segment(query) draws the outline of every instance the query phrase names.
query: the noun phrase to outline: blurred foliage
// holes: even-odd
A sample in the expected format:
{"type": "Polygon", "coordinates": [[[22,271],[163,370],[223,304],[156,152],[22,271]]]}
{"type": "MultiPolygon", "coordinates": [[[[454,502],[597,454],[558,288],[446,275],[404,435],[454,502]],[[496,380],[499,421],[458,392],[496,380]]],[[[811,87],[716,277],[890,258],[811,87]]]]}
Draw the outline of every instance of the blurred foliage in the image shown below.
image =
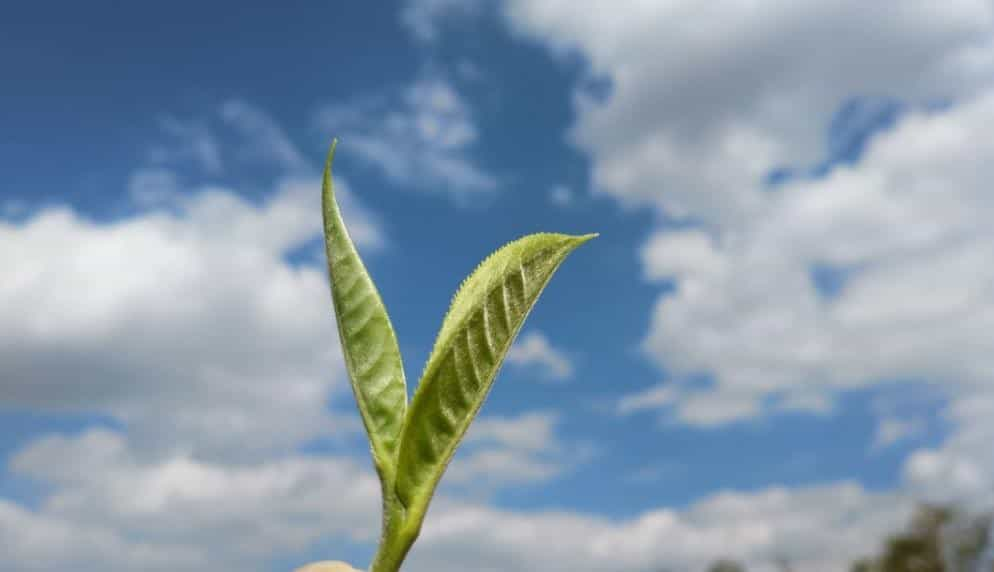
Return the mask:
{"type": "MultiPolygon", "coordinates": [[[[878,555],[858,560],[851,565],[850,572],[994,572],[994,540],[992,536],[993,513],[971,514],[947,506],[935,505],[922,505],[916,511],[906,529],[888,538],[878,555]]],[[[707,572],[746,572],[744,566],[732,560],[722,559],[714,562],[707,568],[707,572]]],[[[777,559],[780,570],[788,571],[792,568],[785,559],[777,559]]]]}
{"type": "Polygon", "coordinates": [[[916,512],[907,530],[889,538],[879,556],[863,559],[851,565],[851,572],[994,572],[994,563],[984,557],[990,546],[992,515],[988,513],[977,516],[971,516],[950,507],[935,505],[922,505],[916,512]]]}
{"type": "Polygon", "coordinates": [[[708,568],[708,572],[745,572],[744,567],[737,562],[723,559],[715,562],[708,568]]]}

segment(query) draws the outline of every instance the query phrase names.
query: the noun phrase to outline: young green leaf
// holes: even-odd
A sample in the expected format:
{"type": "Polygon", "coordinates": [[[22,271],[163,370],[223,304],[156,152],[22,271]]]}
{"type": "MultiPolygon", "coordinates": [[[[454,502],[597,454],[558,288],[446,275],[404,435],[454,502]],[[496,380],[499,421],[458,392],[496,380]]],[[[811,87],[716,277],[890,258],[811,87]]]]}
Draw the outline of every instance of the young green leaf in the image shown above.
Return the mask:
{"type": "Polygon", "coordinates": [[[576,236],[543,233],[526,236],[506,245],[491,255],[466,279],[453,299],[414,397],[401,434],[395,490],[398,499],[406,509],[405,528],[412,534],[417,534],[435,487],[463,436],[484,401],[505,356],[527,315],[555,271],[572,250],[596,235],[576,236]]]}
{"type": "Polygon", "coordinates": [[[324,172],[322,197],[326,248],[333,302],[341,344],[356,400],[370,441],[374,463],[386,490],[392,488],[395,474],[398,442],[407,406],[407,392],[401,356],[395,334],[379,294],[360,258],[343,222],[335,197],[331,170],[336,144],[336,140],[329,151],[324,172]]]}

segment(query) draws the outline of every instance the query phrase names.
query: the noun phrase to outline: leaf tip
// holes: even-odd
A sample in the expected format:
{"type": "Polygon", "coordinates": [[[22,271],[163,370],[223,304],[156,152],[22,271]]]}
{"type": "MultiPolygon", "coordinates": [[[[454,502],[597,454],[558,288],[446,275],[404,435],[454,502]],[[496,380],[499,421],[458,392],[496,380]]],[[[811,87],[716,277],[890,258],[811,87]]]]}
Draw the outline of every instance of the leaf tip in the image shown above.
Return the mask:
{"type": "Polygon", "coordinates": [[[330,192],[331,186],[331,173],[333,161],[338,141],[338,138],[333,138],[327,155],[323,175],[323,189],[330,192]]]}
{"type": "Polygon", "coordinates": [[[578,235],[564,235],[567,240],[566,243],[570,251],[574,250],[585,243],[599,236],[599,233],[588,233],[590,234],[578,235]]]}

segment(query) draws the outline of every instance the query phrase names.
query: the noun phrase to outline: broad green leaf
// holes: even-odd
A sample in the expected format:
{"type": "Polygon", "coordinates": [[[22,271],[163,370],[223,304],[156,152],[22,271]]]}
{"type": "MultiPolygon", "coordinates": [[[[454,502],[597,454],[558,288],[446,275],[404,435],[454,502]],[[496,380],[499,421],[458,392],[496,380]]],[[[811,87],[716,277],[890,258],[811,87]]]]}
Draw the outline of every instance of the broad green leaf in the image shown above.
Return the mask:
{"type": "Polygon", "coordinates": [[[464,282],[452,301],[410,407],[401,437],[395,491],[407,514],[407,526],[417,531],[436,486],[464,434],[483,403],[506,354],[529,312],[557,268],[572,250],[596,235],[576,236],[543,233],[526,236],[506,245],[487,258],[464,282]]]}
{"type": "Polygon", "coordinates": [[[396,457],[399,438],[407,406],[407,392],[401,356],[395,334],[380,296],[360,258],[345,226],[335,198],[331,170],[337,140],[329,152],[324,172],[322,197],[326,248],[333,302],[341,344],[355,397],[370,441],[374,463],[386,489],[392,485],[396,471],[396,457]]]}

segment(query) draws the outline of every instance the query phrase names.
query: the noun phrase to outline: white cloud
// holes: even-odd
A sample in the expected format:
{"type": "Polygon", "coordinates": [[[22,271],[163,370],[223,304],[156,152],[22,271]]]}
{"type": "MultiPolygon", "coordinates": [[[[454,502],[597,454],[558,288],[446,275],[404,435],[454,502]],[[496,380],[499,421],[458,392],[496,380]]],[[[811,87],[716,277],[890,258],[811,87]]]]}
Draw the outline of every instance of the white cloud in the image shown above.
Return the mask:
{"type": "MultiPolygon", "coordinates": [[[[622,411],[666,405],[689,423],[715,424],[787,408],[827,409],[837,393],[904,376],[940,383],[950,402],[945,413],[954,430],[945,444],[916,452],[904,467],[905,484],[917,495],[975,499],[988,495],[994,473],[990,343],[994,309],[989,191],[994,97],[971,100],[991,75],[991,5],[978,0],[938,3],[915,0],[875,13],[856,0],[822,4],[770,1],[763,11],[742,3],[606,3],[580,11],[567,1],[510,1],[507,14],[517,29],[589,56],[593,73],[611,78],[615,90],[602,102],[580,95],[574,141],[592,155],[596,186],[628,204],[647,204],[701,221],[701,229],[656,233],[642,252],[647,279],[672,279],[678,290],[657,302],[645,348],[679,378],[668,393],[657,387],[618,403],[622,411]],[[854,94],[893,95],[915,102],[952,95],[966,102],[940,117],[913,116],[875,142],[859,166],[836,169],[826,180],[765,191],[758,181],[772,166],[811,164],[821,153],[821,130],[840,103],[854,94]],[[845,277],[840,292],[826,297],[810,277],[812,264],[826,265],[845,277]],[[715,386],[698,391],[678,380],[703,371],[715,375],[715,386]]],[[[288,268],[281,256],[312,234],[286,188],[260,208],[217,188],[182,202],[183,216],[154,211],[109,226],[90,223],[67,209],[46,209],[22,224],[0,224],[0,255],[16,271],[0,284],[0,357],[2,402],[35,408],[80,408],[108,412],[126,421],[126,436],[99,431],[33,443],[12,462],[12,470],[59,485],[37,512],[0,501],[0,545],[13,547],[15,572],[34,568],[207,570],[258,567],[257,554],[292,550],[321,533],[373,537],[376,487],[369,473],[339,459],[263,459],[327,428],[322,401],[342,374],[331,349],[326,290],[316,270],[288,268]],[[357,504],[339,505],[325,521],[313,511],[345,497],[357,504]]],[[[720,554],[745,561],[752,570],[772,570],[771,558],[786,556],[803,570],[838,570],[903,523],[910,505],[904,497],[844,484],[716,495],[681,510],[654,509],[631,519],[611,520],[565,512],[523,513],[438,499],[412,557],[411,570],[644,570],[663,565],[697,569],[720,554]]],[[[466,161],[475,135],[471,116],[440,88],[411,89],[395,115],[368,108],[329,109],[326,126],[354,125],[360,153],[395,179],[448,190],[493,188],[493,179],[466,161]],[[396,152],[397,133],[419,145],[396,152]]],[[[546,446],[499,422],[484,424],[480,439],[518,452],[546,446]]],[[[263,153],[290,169],[299,162],[278,143],[263,153]]],[[[231,121],[268,139],[249,113],[231,121]]],[[[514,466],[493,454],[478,466],[514,466]]]]}
{"type": "Polygon", "coordinates": [[[82,571],[113,570],[186,570],[207,569],[201,555],[182,547],[163,548],[139,541],[129,541],[114,531],[87,524],[74,524],[58,518],[35,513],[0,498],[0,540],[5,548],[5,569],[11,572],[31,572],[69,568],[82,571]]]}
{"type": "Polygon", "coordinates": [[[558,415],[547,412],[531,412],[515,417],[489,416],[475,420],[466,437],[466,444],[489,443],[526,451],[539,451],[554,450],[559,447],[554,431],[556,425],[558,421],[558,415]]]}
{"type": "Polygon", "coordinates": [[[560,419],[559,415],[551,412],[535,411],[512,417],[485,416],[475,420],[469,429],[459,452],[446,472],[441,490],[445,492],[474,493],[478,496],[491,493],[498,488],[509,485],[532,484],[547,481],[586,461],[591,454],[584,447],[567,446],[559,440],[555,431],[560,419]]]}
{"type": "Polygon", "coordinates": [[[221,464],[198,460],[181,453],[149,460],[135,450],[136,444],[119,434],[93,429],[76,437],[49,437],[36,441],[11,459],[13,472],[58,486],[35,512],[0,500],[0,539],[15,552],[5,554],[5,566],[14,566],[14,570],[159,570],[200,571],[223,569],[265,570],[269,559],[303,550],[310,544],[328,536],[370,542],[378,532],[379,484],[369,470],[360,470],[352,460],[294,457],[237,465],[221,464]]]}
{"type": "MultiPolygon", "coordinates": [[[[338,417],[327,410],[331,401],[353,402],[344,377],[324,265],[291,265],[285,257],[321,238],[320,181],[298,155],[258,148],[259,141],[283,130],[258,109],[248,114],[263,127],[234,142],[235,147],[267,153],[281,173],[267,198],[252,203],[225,186],[182,186],[176,173],[161,166],[140,168],[130,180],[129,192],[140,208],[135,216],[99,224],[64,206],[41,207],[19,222],[0,221],[0,256],[11,265],[0,286],[0,403],[15,410],[101,414],[121,423],[120,432],[91,428],[75,436],[51,435],[30,441],[7,461],[6,472],[44,483],[46,492],[36,510],[0,499],[0,545],[5,546],[4,569],[15,571],[72,569],[81,571],[267,569],[271,558],[303,551],[311,543],[328,536],[366,543],[376,537],[380,488],[373,474],[350,459],[301,456],[295,449],[313,438],[340,440],[361,430],[354,415],[338,417]]],[[[385,242],[378,222],[356,202],[345,180],[335,184],[352,235],[362,251],[376,250],[385,242]]]]}
{"type": "Polygon", "coordinates": [[[577,51],[588,59],[591,75],[607,79],[613,87],[604,99],[577,92],[578,119],[570,138],[592,157],[594,186],[628,204],[652,204],[676,216],[703,217],[715,222],[747,217],[765,204],[763,192],[753,184],[772,168],[809,164],[821,157],[824,125],[843,102],[853,96],[894,96],[913,102],[968,95],[989,82],[994,65],[994,8],[985,0],[966,0],[939,4],[926,0],[899,2],[885,10],[868,10],[860,0],[819,3],[770,0],[758,3],[674,1],[670,2],[610,1],[585,3],[583,11],[562,0],[509,0],[504,11],[513,31],[541,40],[558,52],[577,51]]]}
{"type": "MultiPolygon", "coordinates": [[[[12,572],[70,567],[77,570],[167,570],[198,572],[221,569],[263,570],[269,557],[294,553],[323,538],[370,542],[376,537],[379,487],[368,467],[340,458],[301,458],[288,449],[321,426],[323,398],[341,367],[328,353],[335,347],[332,319],[316,309],[328,308],[324,283],[313,269],[289,270],[278,256],[316,231],[302,197],[286,186],[262,206],[253,206],[220,189],[192,196],[183,205],[182,215],[153,212],[111,225],[90,224],[68,210],[44,211],[21,226],[0,226],[0,248],[19,271],[1,290],[5,340],[3,402],[38,408],[106,410],[127,420],[124,434],[94,429],[73,437],[52,436],[30,443],[9,462],[14,474],[51,483],[53,491],[36,510],[0,501],[0,537],[12,572]],[[262,445],[268,454],[246,455],[262,445]]],[[[868,548],[903,519],[902,505],[848,484],[800,491],[772,490],[749,494],[726,493],[682,511],[659,509],[622,521],[569,513],[502,511],[441,496],[431,510],[422,537],[411,556],[410,570],[642,570],[651,565],[699,566],[719,553],[756,563],[756,570],[784,551],[807,570],[827,570],[868,548]]],[[[536,412],[512,418],[484,417],[477,421],[444,483],[483,478],[518,484],[546,480],[568,467],[572,449],[556,441],[556,415],[536,412]]]]}
{"type": "Polygon", "coordinates": [[[994,508],[994,489],[991,485],[994,480],[994,452],[990,445],[994,439],[994,393],[989,388],[971,395],[965,395],[953,401],[944,412],[945,420],[951,424],[951,436],[939,447],[917,450],[904,465],[904,477],[910,488],[923,498],[938,502],[955,502],[968,503],[974,507],[985,506],[994,508]]]}
{"type": "Polygon", "coordinates": [[[545,379],[553,381],[564,381],[573,375],[573,364],[564,352],[552,346],[545,334],[538,331],[530,331],[519,338],[508,352],[506,358],[507,362],[518,367],[538,367],[545,379]]]}
{"type": "MultiPolygon", "coordinates": [[[[214,188],[181,197],[170,212],[154,210],[107,225],[93,223],[64,207],[44,209],[20,224],[0,223],[0,253],[10,266],[0,288],[0,378],[0,401],[12,407],[54,411],[103,412],[121,420],[143,451],[179,447],[209,458],[231,458],[270,453],[334,429],[324,404],[343,373],[325,275],[321,267],[291,267],[282,259],[286,253],[320,236],[319,181],[286,180],[263,205],[251,205],[229,190],[214,188]]],[[[361,246],[376,246],[381,239],[376,226],[353,207],[349,224],[361,246]]]]}
{"type": "MultiPolygon", "coordinates": [[[[197,572],[221,569],[266,570],[268,558],[294,553],[321,539],[338,538],[359,542],[373,542],[378,530],[379,487],[371,470],[357,468],[355,462],[333,458],[289,458],[258,463],[227,465],[195,460],[184,453],[145,461],[121,435],[96,429],[73,438],[53,437],[38,441],[14,457],[12,467],[16,473],[58,484],[57,490],[34,511],[0,500],[0,540],[10,547],[4,563],[14,572],[71,567],[76,570],[171,570],[197,572]]],[[[434,501],[420,537],[405,567],[415,572],[544,570],[606,572],[651,570],[661,566],[696,570],[720,555],[741,559],[757,572],[772,571],[774,558],[785,556],[799,569],[818,571],[841,570],[850,559],[871,552],[879,540],[905,522],[911,504],[897,495],[868,493],[855,484],[843,483],[790,490],[777,487],[751,493],[723,492],[681,510],[654,509],[626,519],[610,519],[562,511],[510,511],[441,496],[434,501]]]]}
{"type": "Polygon", "coordinates": [[[720,556],[738,559],[757,572],[776,571],[775,558],[784,557],[797,569],[824,572],[847,569],[852,559],[875,551],[881,538],[902,526],[911,507],[903,498],[886,494],[872,494],[851,483],[793,489],[773,488],[753,493],[721,493],[680,511],[665,509],[647,511],[633,518],[617,521],[565,512],[518,513],[449,502],[444,499],[433,508],[419,540],[409,558],[411,570],[444,572],[470,569],[492,571],[532,570],[594,572],[642,571],[659,569],[700,570],[720,556]]]}
{"type": "MultiPolygon", "coordinates": [[[[711,275],[721,271],[725,264],[721,254],[716,250],[711,238],[707,233],[697,229],[680,231],[660,232],[653,235],[642,248],[641,259],[646,279],[653,280],[694,277],[701,275],[711,275]]],[[[688,287],[684,282],[683,287],[688,287]]]]}
{"type": "Polygon", "coordinates": [[[822,399],[842,391],[897,379],[923,379],[942,382],[952,397],[974,394],[987,383],[994,368],[990,344],[982,333],[993,326],[994,300],[985,285],[994,278],[986,269],[994,256],[991,233],[984,223],[991,211],[984,182],[994,147],[985,143],[985,126],[994,121],[994,97],[982,97],[940,115],[911,115],[893,131],[876,138],[858,167],[840,167],[821,180],[792,183],[770,199],[768,208],[733,233],[706,236],[702,231],[660,232],[643,251],[647,275],[675,279],[677,292],[658,300],[644,348],[668,370],[683,376],[707,371],[717,379],[710,398],[722,395],[741,404],[743,416],[770,409],[745,405],[766,398],[793,399],[799,391],[822,399]],[[810,272],[814,264],[828,264],[846,277],[842,289],[829,298],[821,293],[810,272]]]}
{"type": "Polygon", "coordinates": [[[324,131],[341,139],[343,152],[354,153],[381,170],[383,174],[397,185],[426,191],[447,193],[463,204],[478,193],[493,191],[497,183],[496,178],[475,164],[470,151],[479,136],[471,108],[447,80],[438,76],[424,76],[405,88],[398,98],[369,97],[350,103],[325,106],[317,115],[317,122],[324,131]]]}
{"type": "Polygon", "coordinates": [[[520,484],[533,484],[546,481],[560,474],[562,470],[559,463],[529,455],[525,452],[504,448],[490,448],[475,451],[456,460],[446,473],[445,491],[465,490],[489,492],[493,487],[520,484]]]}
{"type": "MultiPolygon", "coordinates": [[[[580,10],[561,0],[509,0],[504,11],[512,29],[547,44],[556,53],[576,52],[587,58],[591,77],[604,79],[612,86],[602,97],[579,89],[575,97],[577,118],[569,139],[590,156],[595,187],[626,205],[649,205],[685,225],[657,229],[642,250],[646,278],[673,281],[677,291],[661,296],[654,307],[643,349],[675,378],[670,383],[621,399],[618,411],[663,407],[685,423],[715,425],[789,409],[829,413],[841,392],[910,380],[933,387],[948,404],[951,435],[942,446],[915,452],[905,466],[904,484],[918,495],[977,499],[991,494],[983,485],[994,481],[990,384],[994,376],[994,289],[990,180],[994,148],[988,135],[994,122],[994,5],[985,0],[896,2],[885,10],[868,10],[864,2],[801,3],[782,0],[759,2],[596,2],[580,10]],[[856,165],[836,167],[823,179],[767,188],[763,179],[776,167],[807,169],[825,158],[824,132],[837,110],[855,98],[899,101],[913,111],[935,101],[952,101],[951,111],[934,114],[912,111],[891,132],[876,136],[856,165]],[[709,373],[715,384],[701,389],[685,381],[709,373]],[[825,271],[837,284],[826,289],[815,270],[825,271]]],[[[883,444],[916,429],[884,423],[876,439],[883,444]]]]}
{"type": "Polygon", "coordinates": [[[645,348],[669,370],[679,374],[714,373],[717,392],[740,398],[743,412],[765,410],[744,404],[763,395],[815,406],[829,394],[886,379],[923,377],[953,382],[957,388],[979,387],[994,369],[983,335],[992,298],[986,294],[990,234],[984,222],[991,213],[985,182],[993,148],[984,137],[994,114],[994,98],[985,91],[994,57],[994,8],[987,2],[965,0],[951,4],[908,2],[884,12],[867,13],[863,4],[849,1],[823,5],[769,1],[762,10],[729,2],[704,7],[692,2],[604,4],[579,12],[558,1],[509,2],[506,13],[514,29],[536,36],[558,50],[576,50],[588,57],[592,72],[611,79],[614,88],[601,102],[581,98],[574,140],[591,154],[599,186],[625,201],[647,201],[675,214],[691,214],[702,224],[696,228],[657,231],[642,250],[646,277],[673,280],[678,290],[657,302],[645,348]],[[892,132],[876,137],[858,166],[835,168],[824,180],[790,183],[774,191],[763,190],[762,178],[773,166],[811,165],[823,152],[819,140],[833,112],[853,94],[889,94],[912,103],[953,96],[961,104],[941,114],[912,113],[892,132]],[[815,264],[827,265],[845,277],[842,292],[828,299],[810,277],[815,264]]]}
{"type": "MultiPolygon", "coordinates": [[[[42,209],[20,223],[0,223],[0,257],[14,269],[0,285],[0,402],[33,410],[102,412],[123,422],[121,432],[93,428],[74,436],[52,435],[28,443],[9,460],[7,471],[52,487],[36,509],[0,500],[0,545],[7,547],[4,564],[13,572],[61,569],[108,572],[134,570],[193,572],[269,569],[272,557],[291,557],[320,540],[369,543],[376,539],[380,489],[366,459],[301,456],[294,447],[314,437],[352,431],[355,422],[330,416],[324,409],[329,397],[352,401],[343,379],[323,270],[309,266],[293,267],[283,257],[320,235],[316,180],[303,174],[281,178],[268,198],[255,204],[220,186],[160,195],[135,217],[98,225],[65,207],[42,209]]],[[[718,554],[741,558],[762,572],[772,556],[786,552],[807,570],[831,569],[895,527],[904,505],[847,484],[794,491],[775,489],[747,494],[724,493],[681,510],[657,509],[623,520],[572,513],[499,510],[452,497],[503,486],[547,482],[590,456],[589,448],[559,441],[557,413],[533,412],[511,417],[489,416],[477,420],[452,465],[408,566],[412,571],[499,570],[639,571],[655,565],[698,567],[718,554]],[[827,530],[834,539],[830,546],[822,542],[827,530]]],[[[567,363],[539,332],[524,336],[516,359],[564,374],[567,363]]],[[[379,227],[356,210],[346,216],[362,249],[379,243],[379,227]]],[[[351,201],[346,183],[338,188],[347,210],[351,201]]]]}
{"type": "MultiPolygon", "coordinates": [[[[697,388],[681,380],[656,384],[643,390],[623,395],[616,402],[616,412],[621,415],[628,415],[636,412],[661,410],[665,412],[660,418],[663,426],[675,421],[703,427],[717,427],[727,423],[755,417],[763,413],[761,398],[746,391],[738,391],[734,388],[723,388],[719,391],[697,388]]],[[[815,414],[829,414],[835,409],[830,396],[817,389],[803,388],[793,388],[792,392],[783,396],[777,403],[778,410],[805,412],[815,414]]]]}

